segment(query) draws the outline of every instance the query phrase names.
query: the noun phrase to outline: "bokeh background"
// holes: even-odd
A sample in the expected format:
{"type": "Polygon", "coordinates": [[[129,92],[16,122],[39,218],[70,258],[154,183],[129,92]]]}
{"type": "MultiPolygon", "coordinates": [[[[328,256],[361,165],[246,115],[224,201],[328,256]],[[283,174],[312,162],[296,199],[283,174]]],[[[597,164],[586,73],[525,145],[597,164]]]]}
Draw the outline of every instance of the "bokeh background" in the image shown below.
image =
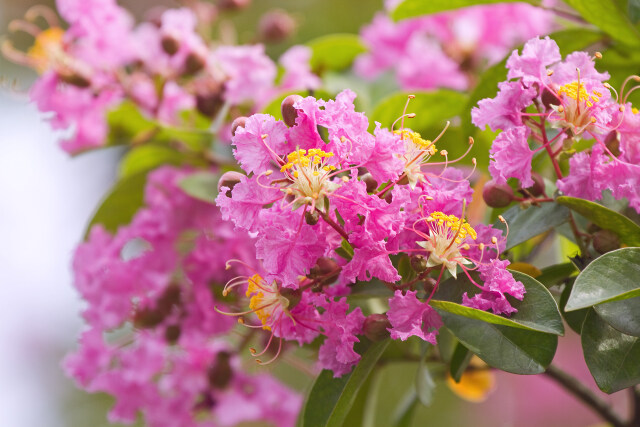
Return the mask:
{"type": "MultiPolygon", "coordinates": [[[[82,326],[79,314],[82,303],[71,285],[70,262],[75,245],[82,237],[86,222],[114,179],[118,148],[97,151],[71,158],[57,147],[57,135],[29,102],[26,91],[35,76],[31,71],[13,65],[0,57],[0,423],[2,427],[81,427],[106,425],[106,412],[111,404],[110,397],[103,395],[93,396],[77,391],[60,369],[60,360],[74,345],[82,326]]],[[[519,426],[572,427],[596,425],[598,421],[587,409],[545,377],[520,377],[503,373],[498,375],[496,391],[482,404],[463,403],[443,383],[438,386],[434,403],[430,408],[418,408],[413,425],[498,427],[519,426]]],[[[302,43],[321,35],[336,32],[357,33],[360,27],[371,20],[376,10],[382,10],[382,0],[255,0],[251,10],[237,19],[241,41],[248,41],[260,16],[269,9],[280,8],[292,13],[299,23],[297,33],[285,43],[268,47],[269,54],[277,55],[292,43],[302,43]]],[[[370,404],[370,426],[385,426],[389,424],[393,410],[413,385],[416,364],[399,364],[385,367],[379,377],[381,393],[370,404]]],[[[585,367],[578,336],[570,335],[561,341],[555,363],[596,389],[585,367]]],[[[53,1],[0,0],[0,33],[5,34],[9,20],[21,17],[31,5],[44,3],[53,6],[53,1]]],[[[119,3],[138,14],[155,5],[179,6],[178,2],[129,0],[119,3]]],[[[608,398],[621,412],[626,410],[627,398],[619,393],[608,398]]],[[[17,44],[30,42],[18,38],[17,44]]]]}

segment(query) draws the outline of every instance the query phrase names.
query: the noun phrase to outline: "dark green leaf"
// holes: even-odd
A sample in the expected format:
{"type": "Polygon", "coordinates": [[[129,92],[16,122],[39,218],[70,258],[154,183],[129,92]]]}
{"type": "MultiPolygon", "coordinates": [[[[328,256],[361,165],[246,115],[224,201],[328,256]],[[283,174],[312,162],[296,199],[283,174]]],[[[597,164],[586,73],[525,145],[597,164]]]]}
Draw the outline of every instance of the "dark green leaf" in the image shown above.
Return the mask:
{"type": "MultiPolygon", "coordinates": [[[[475,5],[482,4],[504,3],[510,0],[405,0],[396,7],[392,14],[392,18],[396,20],[404,19],[423,15],[436,13],[475,5]]],[[[523,0],[536,5],[538,2],[534,0],[523,0]]]]}
{"type": "Polygon", "coordinates": [[[136,174],[154,169],[159,166],[165,164],[178,165],[182,164],[184,160],[184,156],[180,153],[168,147],[160,145],[144,145],[131,149],[123,158],[119,167],[119,175],[121,179],[136,174]]]}
{"type": "Polygon", "coordinates": [[[357,299],[380,298],[390,298],[393,296],[393,292],[381,281],[375,278],[369,282],[357,281],[351,288],[351,292],[347,298],[350,300],[357,299]]]}
{"type": "Polygon", "coordinates": [[[359,390],[369,376],[383,352],[389,344],[389,339],[374,343],[366,342],[362,342],[358,347],[367,349],[361,351],[362,357],[351,373],[335,379],[331,371],[323,370],[315,381],[306,401],[301,414],[303,427],[341,427],[354,401],[359,390]]]}
{"type": "Polygon", "coordinates": [[[459,382],[463,373],[466,369],[473,355],[463,344],[459,342],[456,347],[452,356],[450,364],[450,368],[449,372],[454,381],[459,382]]]}
{"type": "Polygon", "coordinates": [[[560,310],[566,322],[570,327],[573,330],[579,334],[581,333],[582,325],[587,314],[589,310],[588,308],[578,310],[569,312],[565,312],[565,307],[571,293],[575,280],[576,279],[572,279],[568,281],[561,294],[559,304],[560,310]]]}
{"type": "Polygon", "coordinates": [[[573,263],[567,262],[568,263],[558,264],[543,268],[540,275],[536,277],[536,281],[537,280],[548,288],[561,284],[564,281],[577,271],[577,270],[573,263]]]}
{"type": "Polygon", "coordinates": [[[640,248],[622,248],[603,255],[589,264],[578,276],[566,306],[566,311],[571,311],[610,301],[619,300],[640,296],[640,252],[640,248]]]}
{"type": "Polygon", "coordinates": [[[600,318],[594,310],[589,310],[582,329],[582,347],[586,363],[599,388],[606,393],[613,393],[640,383],[640,338],[626,335],[613,328],[600,318]]]}
{"type": "Polygon", "coordinates": [[[312,57],[310,61],[311,66],[314,72],[320,74],[326,71],[339,71],[348,68],[352,63],[356,56],[366,51],[366,49],[362,44],[359,37],[354,34],[330,34],[332,35],[323,36],[306,43],[312,50],[312,57]]]}
{"type": "Polygon", "coordinates": [[[510,299],[511,305],[519,311],[507,318],[484,311],[466,307],[452,301],[461,301],[463,293],[467,292],[470,297],[480,291],[469,280],[466,276],[462,276],[457,279],[450,279],[442,283],[431,302],[432,306],[439,309],[439,313],[443,311],[496,325],[534,331],[543,332],[560,335],[565,334],[561,316],[554,298],[543,285],[526,274],[515,271],[510,271],[516,280],[522,282],[525,287],[526,291],[523,301],[510,299]]]}
{"type": "Polygon", "coordinates": [[[623,44],[634,47],[640,46],[640,35],[621,10],[616,6],[615,2],[611,1],[577,0],[565,0],[565,2],[579,12],[585,20],[601,29],[614,39],[623,44]]]}
{"type": "Polygon", "coordinates": [[[182,179],[179,183],[179,187],[186,193],[196,199],[210,203],[215,205],[215,199],[218,193],[217,184],[219,179],[219,175],[215,173],[206,171],[199,171],[201,172],[196,172],[182,179]]]}
{"type": "MultiPolygon", "coordinates": [[[[553,203],[544,203],[539,206],[532,205],[523,210],[518,204],[509,209],[502,215],[506,221],[509,227],[509,234],[507,241],[506,249],[512,248],[536,236],[552,229],[563,223],[567,220],[570,211],[566,207],[553,203]]],[[[505,230],[505,225],[499,221],[494,224],[494,228],[505,230]]]]}
{"type": "Polygon", "coordinates": [[[416,393],[419,400],[424,406],[430,406],[432,402],[435,389],[436,386],[428,367],[426,361],[428,350],[430,346],[427,342],[422,345],[424,347],[416,375],[415,382],[416,393]]]}
{"type": "Polygon", "coordinates": [[[488,364],[504,371],[519,374],[537,374],[543,372],[550,363],[555,353],[557,345],[557,336],[555,335],[488,323],[480,320],[465,317],[437,309],[441,315],[444,323],[468,349],[477,355],[488,364]]]}
{"type": "Polygon", "coordinates": [[[595,305],[594,308],[598,315],[610,325],[619,331],[625,334],[640,337],[640,296],[632,298],[595,305]]]}
{"type": "Polygon", "coordinates": [[[633,24],[637,24],[640,19],[640,0],[628,0],[628,15],[630,20],[633,24]]]}
{"type": "Polygon", "coordinates": [[[619,236],[621,241],[629,246],[640,246],[640,227],[628,218],[621,214],[596,203],[582,199],[564,196],[556,198],[557,203],[563,205],[580,214],[590,220],[601,228],[609,230],[615,233],[619,236]]]}
{"type": "Polygon", "coordinates": [[[90,221],[85,234],[85,238],[87,237],[91,228],[97,224],[102,224],[109,232],[116,232],[119,226],[129,223],[140,207],[143,206],[144,196],[144,189],[147,177],[147,173],[141,173],[129,176],[117,182],[100,204],[97,210],[90,221]]]}

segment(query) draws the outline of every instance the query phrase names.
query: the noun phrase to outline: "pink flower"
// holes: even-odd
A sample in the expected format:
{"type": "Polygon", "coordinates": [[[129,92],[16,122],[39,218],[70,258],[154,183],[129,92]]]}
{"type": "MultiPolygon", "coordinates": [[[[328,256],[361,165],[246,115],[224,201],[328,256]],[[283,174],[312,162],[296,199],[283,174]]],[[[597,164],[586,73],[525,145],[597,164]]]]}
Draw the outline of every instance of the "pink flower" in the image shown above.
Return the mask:
{"type": "Polygon", "coordinates": [[[508,178],[518,178],[525,189],[534,184],[531,175],[531,161],[535,152],[530,149],[527,140],[529,133],[528,128],[521,126],[510,129],[499,134],[494,141],[490,151],[491,161],[489,166],[489,170],[493,178],[499,183],[505,183],[508,178]]]}
{"type": "Polygon", "coordinates": [[[312,73],[310,63],[309,63],[312,56],[312,52],[310,48],[306,46],[298,45],[290,48],[280,57],[279,62],[284,67],[285,71],[280,84],[280,89],[287,90],[314,90],[319,88],[322,83],[319,77],[312,73]]]}
{"type": "Polygon", "coordinates": [[[463,304],[467,306],[485,311],[491,309],[494,314],[509,314],[517,311],[509,302],[506,298],[505,293],[519,300],[523,300],[525,291],[524,285],[520,282],[515,281],[512,275],[506,268],[510,263],[506,260],[493,259],[488,263],[480,264],[478,269],[481,279],[485,282],[481,293],[477,294],[469,298],[466,292],[463,296],[463,304]]]}
{"type": "Polygon", "coordinates": [[[403,295],[402,291],[397,290],[394,295],[389,301],[389,309],[387,316],[392,326],[389,330],[392,339],[399,339],[404,341],[411,336],[416,336],[436,346],[436,337],[438,333],[438,329],[443,325],[439,315],[429,304],[419,301],[416,296],[416,291],[408,291],[403,295]]]}
{"type": "Polygon", "coordinates": [[[248,118],[245,126],[237,129],[232,141],[236,148],[233,153],[236,159],[247,173],[252,173],[259,174],[268,171],[272,163],[276,161],[278,155],[282,155],[288,150],[294,150],[295,147],[288,144],[285,138],[287,130],[286,126],[282,121],[277,121],[271,116],[264,114],[255,114],[248,118]]]}
{"type": "Polygon", "coordinates": [[[499,91],[494,99],[484,99],[478,102],[478,107],[474,107],[471,112],[472,121],[477,127],[482,128],[488,125],[493,131],[501,130],[505,130],[522,125],[522,121],[521,110],[530,105],[536,95],[536,90],[532,88],[524,88],[520,82],[502,82],[498,85],[499,91]]]}
{"type": "Polygon", "coordinates": [[[526,85],[543,80],[547,79],[547,66],[555,63],[561,60],[560,52],[556,42],[548,37],[541,39],[537,37],[528,41],[522,49],[522,55],[515,49],[507,61],[507,67],[509,71],[507,75],[508,79],[521,78],[526,85]]]}
{"type": "Polygon", "coordinates": [[[227,187],[222,187],[218,196],[216,202],[222,214],[223,219],[233,221],[237,227],[249,231],[257,231],[258,217],[264,206],[280,199],[280,192],[275,189],[268,189],[258,184],[257,179],[253,178],[243,178],[242,181],[235,185],[231,193],[231,198],[226,195],[229,191],[227,187]]]}

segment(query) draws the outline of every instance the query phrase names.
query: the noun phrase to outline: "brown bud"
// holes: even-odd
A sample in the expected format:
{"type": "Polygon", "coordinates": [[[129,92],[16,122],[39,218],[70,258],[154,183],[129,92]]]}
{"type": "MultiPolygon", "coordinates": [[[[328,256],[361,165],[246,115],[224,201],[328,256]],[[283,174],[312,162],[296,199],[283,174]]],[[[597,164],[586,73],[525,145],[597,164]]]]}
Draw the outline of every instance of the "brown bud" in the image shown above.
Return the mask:
{"type": "Polygon", "coordinates": [[[230,363],[232,355],[230,353],[222,351],[217,354],[215,363],[210,367],[207,373],[209,383],[212,388],[223,389],[227,387],[232,379],[233,375],[233,370],[230,363]]]}
{"type": "Polygon", "coordinates": [[[280,290],[280,295],[288,300],[289,304],[288,304],[287,308],[290,309],[294,308],[300,301],[302,293],[299,289],[284,288],[280,290]]]}
{"type": "Polygon", "coordinates": [[[199,72],[205,67],[206,63],[206,58],[200,54],[195,52],[190,52],[187,56],[185,60],[184,69],[184,75],[193,75],[199,72]]]}
{"type": "Polygon", "coordinates": [[[403,174],[399,180],[398,180],[397,184],[400,185],[405,185],[409,184],[409,180],[407,175],[403,174]]]}
{"type": "Polygon", "coordinates": [[[548,109],[550,109],[552,105],[557,106],[561,104],[561,102],[557,95],[552,92],[548,89],[544,87],[541,97],[542,102],[544,106],[548,109]]]}
{"type": "Polygon", "coordinates": [[[322,257],[317,260],[316,264],[310,271],[308,277],[313,279],[325,276],[329,274],[333,274],[337,270],[339,270],[339,266],[333,259],[326,257],[322,257]]]}
{"type": "Polygon", "coordinates": [[[431,277],[428,277],[424,279],[423,283],[423,287],[426,293],[430,295],[433,290],[436,286],[437,284],[437,280],[431,277]]]}
{"type": "Polygon", "coordinates": [[[305,214],[305,220],[308,225],[315,225],[319,222],[320,216],[317,210],[313,210],[315,211],[306,211],[305,214]]]}
{"type": "Polygon", "coordinates": [[[387,328],[391,328],[391,324],[386,315],[387,314],[371,314],[365,319],[363,327],[364,335],[369,339],[374,342],[381,341],[389,337],[390,334],[387,328]]]}
{"type": "Polygon", "coordinates": [[[525,189],[527,192],[521,192],[525,195],[529,195],[537,197],[543,194],[545,189],[545,185],[544,180],[541,175],[536,172],[532,172],[531,176],[534,182],[533,185],[525,189]]]}
{"type": "Polygon", "coordinates": [[[169,55],[173,55],[178,52],[180,46],[179,41],[174,38],[174,37],[167,35],[166,35],[162,37],[161,44],[164,51],[169,55]]]}
{"type": "Polygon", "coordinates": [[[234,137],[238,127],[244,128],[246,124],[247,118],[248,117],[240,116],[242,117],[238,117],[233,121],[232,126],[231,132],[234,137]]]}
{"type": "Polygon", "coordinates": [[[617,234],[609,230],[603,230],[598,231],[593,234],[593,247],[598,253],[603,254],[614,250],[620,248],[620,240],[617,234]]]}
{"type": "Polygon", "coordinates": [[[224,88],[223,84],[213,79],[208,78],[206,79],[202,79],[195,82],[195,90],[196,106],[199,112],[204,115],[211,118],[215,117],[224,104],[223,94],[224,88]]]}
{"type": "Polygon", "coordinates": [[[61,73],[58,73],[58,75],[62,81],[68,84],[81,88],[88,88],[91,84],[91,80],[87,77],[79,73],[75,72],[65,72],[61,73]]]}
{"type": "Polygon", "coordinates": [[[281,109],[283,120],[287,126],[291,127],[295,126],[296,122],[297,114],[298,114],[294,104],[303,98],[299,95],[294,95],[296,94],[287,96],[283,101],[282,100],[281,109]]]}
{"type": "Polygon", "coordinates": [[[428,267],[427,266],[427,260],[424,256],[420,255],[414,255],[410,257],[410,264],[413,270],[417,273],[421,273],[425,271],[428,267]]]}
{"type": "Polygon", "coordinates": [[[219,7],[224,10],[237,10],[245,8],[251,3],[251,0],[221,0],[219,3],[219,7]]]}
{"type": "Polygon", "coordinates": [[[620,134],[617,130],[613,130],[607,134],[604,141],[605,145],[614,157],[619,157],[621,153],[620,148],[620,134]]]}
{"type": "Polygon", "coordinates": [[[181,329],[180,325],[171,325],[166,328],[165,333],[165,337],[166,341],[172,344],[176,343],[179,338],[181,334],[181,329]]]}
{"type": "Polygon", "coordinates": [[[228,171],[223,174],[218,182],[218,191],[221,191],[222,187],[226,187],[230,189],[226,193],[226,197],[231,197],[231,192],[236,184],[242,181],[245,176],[238,172],[232,171],[228,171]]]}
{"type": "Polygon", "coordinates": [[[366,186],[366,190],[369,194],[373,192],[378,188],[378,184],[376,180],[372,177],[370,173],[366,173],[361,177],[361,181],[365,182],[366,186]]]}
{"type": "Polygon", "coordinates": [[[296,22],[289,14],[282,10],[272,10],[263,15],[259,22],[258,29],[261,39],[266,42],[271,43],[275,43],[280,42],[292,35],[296,27],[296,22]]]}
{"type": "Polygon", "coordinates": [[[483,198],[486,204],[491,207],[496,208],[506,207],[510,204],[514,197],[513,189],[508,184],[498,184],[493,180],[486,183],[483,189],[483,198]]]}
{"type": "Polygon", "coordinates": [[[598,231],[601,230],[601,227],[600,227],[594,223],[589,223],[586,230],[588,234],[593,234],[598,231]]]}

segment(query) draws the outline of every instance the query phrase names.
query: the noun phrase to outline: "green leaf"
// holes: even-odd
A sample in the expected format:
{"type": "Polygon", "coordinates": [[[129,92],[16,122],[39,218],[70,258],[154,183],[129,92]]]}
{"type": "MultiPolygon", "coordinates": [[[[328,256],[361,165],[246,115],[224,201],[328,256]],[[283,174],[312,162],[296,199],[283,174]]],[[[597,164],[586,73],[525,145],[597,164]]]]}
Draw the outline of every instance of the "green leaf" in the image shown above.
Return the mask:
{"type": "Polygon", "coordinates": [[[329,427],[341,427],[354,401],[359,390],[369,376],[383,352],[389,344],[389,339],[374,343],[368,342],[363,340],[362,345],[358,346],[367,349],[362,353],[362,357],[351,373],[335,379],[331,371],[323,370],[314,383],[301,413],[302,427],[324,426],[329,427]]]}
{"type": "Polygon", "coordinates": [[[473,355],[462,343],[458,342],[451,359],[449,372],[454,381],[459,382],[463,373],[466,369],[473,355]]]}
{"type": "Polygon", "coordinates": [[[412,425],[413,418],[417,407],[418,401],[415,391],[416,390],[412,390],[406,394],[406,395],[400,402],[393,415],[393,419],[391,427],[408,427],[412,425]]]}
{"type": "Polygon", "coordinates": [[[488,364],[504,371],[519,374],[538,374],[544,371],[551,362],[555,353],[557,345],[557,339],[556,335],[489,323],[479,320],[469,318],[437,309],[442,317],[443,322],[467,348],[488,364]]]}
{"type": "Polygon", "coordinates": [[[565,307],[570,295],[574,285],[575,279],[571,279],[565,286],[560,296],[559,305],[561,313],[566,322],[570,327],[573,330],[579,334],[581,333],[583,323],[586,316],[588,314],[589,308],[582,309],[574,311],[568,312],[565,311],[565,307]]]}
{"type": "Polygon", "coordinates": [[[623,248],[605,254],[592,262],[578,275],[565,309],[567,311],[572,311],[610,301],[620,300],[640,296],[640,252],[640,248],[623,248]]]}
{"type": "Polygon", "coordinates": [[[366,49],[362,44],[358,35],[354,34],[330,34],[332,35],[323,36],[310,41],[306,44],[312,49],[312,56],[310,62],[313,71],[317,74],[321,74],[326,71],[339,71],[350,67],[356,56],[366,51],[366,49]]]}
{"type": "Polygon", "coordinates": [[[621,241],[629,246],[640,246],[640,227],[628,218],[621,214],[596,203],[582,199],[565,196],[561,196],[556,199],[557,203],[565,206],[585,217],[601,228],[612,231],[618,235],[621,241]]]}
{"type": "Polygon", "coordinates": [[[218,193],[217,184],[219,179],[219,175],[215,173],[206,171],[199,171],[201,172],[196,172],[182,179],[178,184],[181,189],[187,194],[196,199],[210,203],[215,205],[215,199],[218,193]]]}
{"type": "Polygon", "coordinates": [[[423,343],[424,347],[417,371],[415,381],[415,387],[417,396],[420,402],[425,406],[430,406],[433,400],[433,396],[436,385],[432,377],[426,362],[428,350],[430,346],[428,343],[423,343]]]}
{"type": "Polygon", "coordinates": [[[535,278],[537,280],[548,288],[558,285],[564,281],[577,271],[575,265],[571,262],[565,262],[567,263],[558,264],[546,267],[541,270],[541,274],[535,278]]]}
{"type": "Polygon", "coordinates": [[[614,301],[593,306],[598,315],[610,325],[619,331],[625,334],[640,337],[640,297],[636,297],[618,301],[614,301]]]}
{"type": "Polygon", "coordinates": [[[180,165],[185,160],[182,154],[168,147],[160,145],[152,145],[150,144],[132,148],[123,158],[119,167],[119,176],[121,179],[136,174],[154,169],[163,164],[180,165]]]}
{"type": "MultiPolygon", "coordinates": [[[[509,227],[506,249],[510,249],[536,236],[552,229],[565,222],[568,218],[570,210],[565,207],[552,202],[550,203],[544,203],[539,206],[532,205],[523,210],[519,205],[514,206],[509,209],[502,215],[506,221],[509,227]]],[[[502,222],[498,221],[494,224],[494,228],[506,230],[505,226],[502,222]]]]}
{"type": "Polygon", "coordinates": [[[622,333],[610,326],[598,316],[594,310],[590,310],[585,320],[582,331],[582,347],[586,363],[599,388],[604,392],[610,394],[640,383],[640,338],[627,335],[622,333]]]}
{"type": "Polygon", "coordinates": [[[601,29],[618,42],[632,47],[636,47],[640,46],[640,35],[621,10],[616,6],[615,2],[611,1],[575,0],[565,0],[565,2],[579,12],[585,20],[601,29]]]}
{"type": "Polygon", "coordinates": [[[450,301],[461,301],[465,291],[470,296],[480,292],[478,288],[470,282],[466,276],[462,276],[457,279],[449,279],[440,285],[430,304],[441,312],[443,311],[496,325],[560,335],[565,334],[561,316],[554,298],[544,286],[536,280],[525,274],[515,271],[511,271],[515,280],[522,282],[526,290],[523,301],[510,299],[512,306],[518,310],[509,317],[505,317],[461,305],[450,301]]]}
{"type": "Polygon", "coordinates": [[[637,24],[640,19],[640,0],[628,0],[627,10],[630,21],[634,24],[637,24]]]}
{"type": "Polygon", "coordinates": [[[135,214],[144,202],[144,189],[147,178],[147,173],[138,173],[140,174],[131,175],[117,182],[103,200],[94,214],[87,227],[85,234],[86,239],[92,227],[97,224],[102,224],[106,230],[113,233],[116,232],[119,226],[129,223],[135,214]]]}
{"type": "MultiPolygon", "coordinates": [[[[504,3],[510,0],[405,0],[394,9],[391,15],[393,19],[398,20],[456,9],[481,4],[485,4],[504,3]]],[[[538,1],[529,0],[523,0],[536,5],[538,1]]],[[[520,0],[511,0],[514,1],[522,1],[520,0]]]]}
{"type": "MultiPolygon", "coordinates": [[[[466,95],[449,90],[440,90],[427,92],[396,93],[381,100],[376,106],[370,118],[370,124],[376,121],[381,123],[383,127],[390,127],[396,119],[402,115],[406,103],[410,94],[415,95],[415,99],[411,99],[407,112],[415,112],[417,117],[410,119],[405,119],[405,126],[414,130],[422,130],[435,127],[443,127],[446,122],[461,113],[467,99],[466,95]]],[[[422,135],[426,138],[434,138],[438,135],[422,135]]]]}
{"type": "Polygon", "coordinates": [[[157,126],[149,119],[144,117],[136,105],[132,102],[123,102],[118,108],[107,113],[107,123],[109,127],[109,133],[107,139],[107,146],[129,144],[134,137],[151,131],[157,126]]]}

